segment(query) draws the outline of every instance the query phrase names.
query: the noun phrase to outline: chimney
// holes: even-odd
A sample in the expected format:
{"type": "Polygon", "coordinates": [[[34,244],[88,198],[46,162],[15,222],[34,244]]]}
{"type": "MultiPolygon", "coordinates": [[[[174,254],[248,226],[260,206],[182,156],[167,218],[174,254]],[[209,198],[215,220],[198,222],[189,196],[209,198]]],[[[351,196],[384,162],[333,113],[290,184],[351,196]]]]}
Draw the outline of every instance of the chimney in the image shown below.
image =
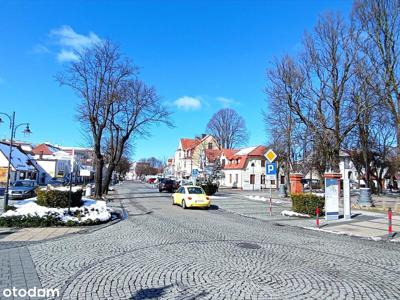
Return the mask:
{"type": "Polygon", "coordinates": [[[204,133],[203,133],[202,136],[202,138],[204,138],[208,135],[204,133]]]}

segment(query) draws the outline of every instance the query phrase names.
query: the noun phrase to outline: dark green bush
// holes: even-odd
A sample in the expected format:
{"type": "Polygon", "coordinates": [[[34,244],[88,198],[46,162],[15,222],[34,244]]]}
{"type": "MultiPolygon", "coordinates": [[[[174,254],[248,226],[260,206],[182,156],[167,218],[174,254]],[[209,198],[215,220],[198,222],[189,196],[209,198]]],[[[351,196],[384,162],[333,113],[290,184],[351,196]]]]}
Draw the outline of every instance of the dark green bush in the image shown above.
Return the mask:
{"type": "Polygon", "coordinates": [[[37,216],[21,216],[1,217],[0,220],[0,227],[47,227],[51,226],[64,225],[57,217],[52,216],[48,215],[50,216],[41,217],[37,216]]]}
{"type": "Polygon", "coordinates": [[[201,186],[205,192],[208,196],[212,195],[216,193],[218,189],[218,185],[213,183],[208,182],[201,185],[201,186]]]}
{"type": "Polygon", "coordinates": [[[7,208],[6,206],[5,211],[9,211],[10,210],[15,211],[17,208],[16,207],[11,205],[7,205],[7,208]]]}
{"type": "MultiPolygon", "coordinates": [[[[69,191],[51,190],[48,189],[44,190],[39,189],[36,190],[37,196],[37,204],[43,206],[55,208],[67,208],[69,199],[69,191]]],[[[82,190],[77,190],[79,191],[72,192],[71,199],[71,207],[80,207],[82,204],[82,190]]]]}
{"type": "Polygon", "coordinates": [[[103,223],[98,219],[93,220],[89,219],[85,221],[80,223],[70,220],[65,223],[61,221],[58,217],[50,215],[45,216],[41,217],[36,215],[34,216],[20,216],[0,217],[0,227],[15,227],[19,228],[26,227],[39,227],[62,226],[84,226],[97,225],[103,223]]]}
{"type": "Polygon", "coordinates": [[[316,208],[319,207],[321,216],[324,212],[325,201],[324,197],[320,197],[316,195],[309,193],[301,193],[299,194],[291,194],[292,204],[292,208],[294,212],[300,213],[307,214],[311,216],[315,216],[316,214],[316,208]]]}

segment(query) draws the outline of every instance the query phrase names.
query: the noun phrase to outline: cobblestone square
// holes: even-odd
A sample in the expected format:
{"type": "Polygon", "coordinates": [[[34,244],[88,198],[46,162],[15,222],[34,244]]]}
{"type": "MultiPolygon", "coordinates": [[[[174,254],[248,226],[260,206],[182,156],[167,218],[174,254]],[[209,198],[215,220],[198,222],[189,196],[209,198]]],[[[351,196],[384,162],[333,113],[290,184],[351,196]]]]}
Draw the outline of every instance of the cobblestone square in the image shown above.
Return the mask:
{"type": "MultiPolygon", "coordinates": [[[[111,201],[116,204],[119,200],[129,213],[128,218],[108,227],[38,242],[19,243],[0,240],[1,268],[0,286],[2,290],[13,286],[30,288],[35,286],[60,290],[60,299],[354,299],[397,299],[400,292],[400,278],[399,249],[396,243],[377,242],[307,230],[290,226],[276,226],[277,214],[269,217],[263,209],[266,203],[252,202],[248,209],[253,213],[265,213],[266,217],[261,220],[244,216],[238,213],[244,206],[234,199],[223,208],[222,200],[215,200],[211,210],[192,209],[184,210],[180,207],[171,205],[171,196],[140,183],[128,182],[121,185],[111,201]]],[[[228,197],[223,199],[224,203],[230,201],[228,197]]]]}

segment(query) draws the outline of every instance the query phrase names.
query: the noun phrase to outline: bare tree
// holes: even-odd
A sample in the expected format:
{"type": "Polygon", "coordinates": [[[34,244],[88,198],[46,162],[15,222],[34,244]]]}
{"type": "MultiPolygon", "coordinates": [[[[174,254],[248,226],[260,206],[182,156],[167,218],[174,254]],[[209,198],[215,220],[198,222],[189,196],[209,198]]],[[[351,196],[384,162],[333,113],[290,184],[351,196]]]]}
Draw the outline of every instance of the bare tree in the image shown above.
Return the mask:
{"type": "Polygon", "coordinates": [[[388,106],[395,126],[395,131],[397,143],[397,154],[400,158],[400,65],[399,67],[400,51],[399,39],[400,31],[400,1],[396,0],[356,0],[353,9],[353,20],[361,33],[359,41],[360,48],[368,57],[373,68],[373,72],[378,75],[376,79],[380,81],[380,91],[388,106]]]}
{"type": "Polygon", "coordinates": [[[121,86],[121,91],[118,95],[118,99],[112,104],[111,111],[109,115],[110,138],[109,149],[110,159],[107,166],[106,176],[104,180],[103,193],[107,193],[110,182],[111,182],[112,174],[124,153],[132,137],[149,136],[151,127],[156,124],[164,124],[168,126],[173,126],[170,119],[171,113],[166,106],[162,104],[160,97],[158,96],[154,87],[149,87],[140,80],[137,79],[128,81],[121,86]]]}
{"type": "Polygon", "coordinates": [[[108,124],[112,106],[119,98],[120,87],[136,75],[136,68],[132,65],[128,59],[122,56],[117,46],[109,41],[101,41],[92,47],[76,53],[78,60],[69,64],[64,71],[56,77],[59,83],[71,87],[76,93],[81,100],[77,110],[77,114],[84,127],[89,127],[92,138],[95,157],[95,197],[102,197],[102,185],[104,161],[104,156],[101,150],[102,141],[104,132],[108,124]]]}
{"type": "Polygon", "coordinates": [[[278,155],[280,163],[279,166],[284,169],[286,186],[287,190],[290,191],[289,174],[294,171],[295,165],[293,164],[294,156],[299,147],[299,128],[301,124],[291,109],[291,103],[299,101],[298,97],[301,97],[301,91],[303,83],[303,79],[299,75],[293,67],[293,60],[288,56],[284,56],[281,60],[276,60],[267,71],[268,85],[266,89],[268,110],[263,111],[263,115],[266,126],[266,130],[269,137],[269,143],[274,150],[278,155]]]}
{"type": "Polygon", "coordinates": [[[206,128],[206,132],[213,136],[216,139],[220,149],[231,149],[235,147],[243,145],[247,143],[249,135],[246,127],[245,120],[234,110],[230,108],[226,108],[220,110],[213,115],[208,123],[206,128]]]}
{"type": "Polygon", "coordinates": [[[115,170],[118,174],[121,180],[122,179],[123,179],[130,170],[132,164],[130,160],[125,156],[122,156],[118,164],[115,169],[115,170]]]}
{"type": "Polygon", "coordinates": [[[352,65],[356,57],[352,41],[353,36],[350,30],[339,15],[328,14],[319,19],[313,33],[305,36],[303,53],[298,59],[298,64],[289,59],[283,66],[282,76],[295,77],[297,81],[301,82],[300,96],[288,99],[288,105],[293,113],[305,126],[313,136],[314,146],[318,146],[320,156],[325,158],[327,170],[339,171],[339,153],[343,142],[347,135],[353,130],[355,123],[352,113],[352,104],[348,96],[349,92],[349,82],[352,76],[352,65]]]}

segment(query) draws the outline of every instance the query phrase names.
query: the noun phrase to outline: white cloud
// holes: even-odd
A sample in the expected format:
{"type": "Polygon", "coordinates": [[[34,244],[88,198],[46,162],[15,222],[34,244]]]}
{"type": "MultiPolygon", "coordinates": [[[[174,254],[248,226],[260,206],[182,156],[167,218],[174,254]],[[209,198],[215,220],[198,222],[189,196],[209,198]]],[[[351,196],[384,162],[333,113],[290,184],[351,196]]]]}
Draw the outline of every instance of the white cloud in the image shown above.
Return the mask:
{"type": "Polygon", "coordinates": [[[68,50],[62,49],[57,55],[57,60],[60,62],[64,62],[75,61],[79,60],[79,58],[75,52],[68,50]]]}
{"type": "Polygon", "coordinates": [[[223,105],[223,107],[229,107],[233,105],[239,105],[240,103],[240,102],[230,98],[220,97],[218,97],[215,99],[223,105]]]}
{"type": "Polygon", "coordinates": [[[50,53],[50,50],[45,46],[41,44],[38,44],[33,47],[33,52],[39,54],[43,54],[50,53]]]}
{"type": "Polygon", "coordinates": [[[174,103],[179,109],[190,110],[195,110],[200,109],[201,105],[201,102],[199,98],[185,96],[176,100],[174,103]]]}
{"type": "Polygon", "coordinates": [[[56,57],[59,62],[66,62],[79,60],[76,52],[80,52],[85,49],[89,48],[102,41],[98,35],[93,32],[89,32],[87,35],[81,34],[75,31],[72,27],[67,25],[62,26],[51,30],[49,34],[49,39],[47,42],[38,44],[33,47],[33,53],[40,54],[56,54],[56,57]],[[56,47],[53,45],[57,45],[56,47]]]}
{"type": "Polygon", "coordinates": [[[50,35],[52,38],[56,39],[56,42],[62,46],[78,51],[80,51],[85,48],[90,47],[101,41],[101,40],[95,33],[91,32],[87,35],[83,35],[76,32],[68,25],[64,25],[59,28],[51,30],[50,35]]]}

